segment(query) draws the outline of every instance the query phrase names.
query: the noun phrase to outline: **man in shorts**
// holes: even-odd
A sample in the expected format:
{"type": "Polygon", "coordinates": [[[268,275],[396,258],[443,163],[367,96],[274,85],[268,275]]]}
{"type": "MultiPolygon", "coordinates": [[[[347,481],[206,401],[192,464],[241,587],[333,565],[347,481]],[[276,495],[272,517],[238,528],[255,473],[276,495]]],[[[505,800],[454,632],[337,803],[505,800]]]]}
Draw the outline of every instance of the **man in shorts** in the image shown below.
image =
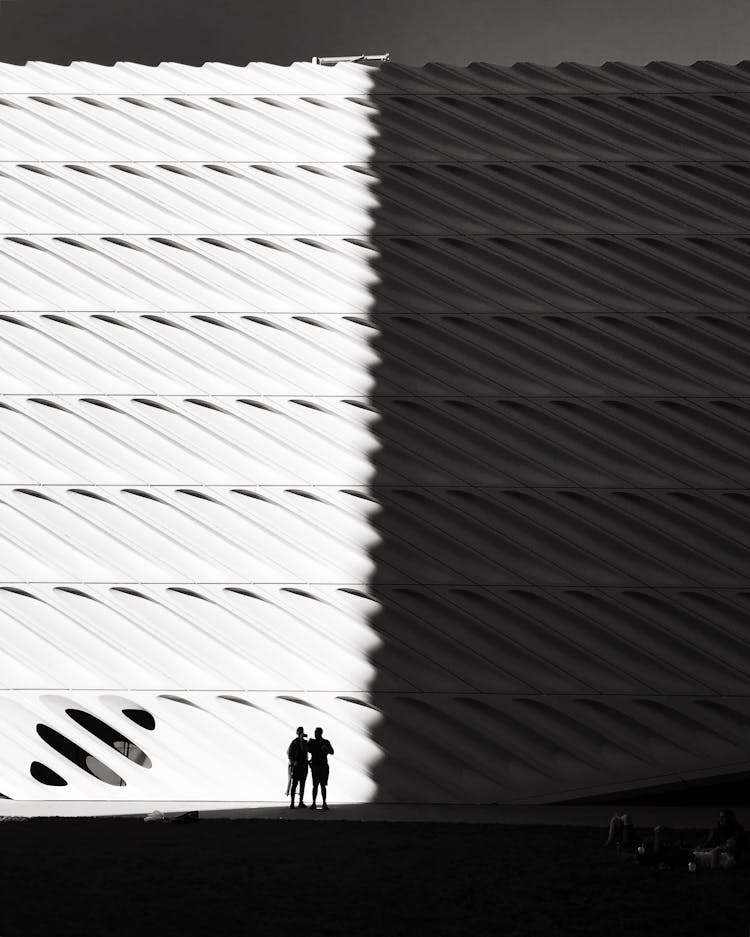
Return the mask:
{"type": "Polygon", "coordinates": [[[312,773],[313,791],[310,809],[316,809],[316,801],[318,788],[320,788],[322,799],[322,809],[329,810],[326,799],[329,773],[328,755],[334,755],[334,750],[330,742],[324,738],[322,728],[316,727],[313,738],[308,743],[308,750],[310,754],[310,768],[312,773]]]}

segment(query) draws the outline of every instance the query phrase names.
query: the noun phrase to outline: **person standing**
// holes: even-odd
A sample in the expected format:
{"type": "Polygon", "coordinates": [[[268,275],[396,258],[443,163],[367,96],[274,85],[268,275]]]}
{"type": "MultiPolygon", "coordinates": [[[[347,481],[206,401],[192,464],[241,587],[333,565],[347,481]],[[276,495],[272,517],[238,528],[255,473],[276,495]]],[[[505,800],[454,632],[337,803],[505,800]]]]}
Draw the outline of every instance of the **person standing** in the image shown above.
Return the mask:
{"type": "Polygon", "coordinates": [[[308,749],[310,753],[310,765],[313,786],[312,801],[309,809],[316,809],[317,792],[319,787],[322,798],[322,809],[328,810],[327,799],[327,787],[329,774],[328,755],[334,755],[334,750],[330,742],[324,738],[322,728],[316,727],[313,739],[308,742],[308,749]]]}
{"type": "Polygon", "coordinates": [[[295,794],[299,783],[299,807],[304,807],[304,791],[308,770],[308,749],[307,736],[302,726],[299,726],[296,731],[296,736],[289,745],[287,751],[291,784],[291,797],[290,810],[295,808],[295,794]]]}

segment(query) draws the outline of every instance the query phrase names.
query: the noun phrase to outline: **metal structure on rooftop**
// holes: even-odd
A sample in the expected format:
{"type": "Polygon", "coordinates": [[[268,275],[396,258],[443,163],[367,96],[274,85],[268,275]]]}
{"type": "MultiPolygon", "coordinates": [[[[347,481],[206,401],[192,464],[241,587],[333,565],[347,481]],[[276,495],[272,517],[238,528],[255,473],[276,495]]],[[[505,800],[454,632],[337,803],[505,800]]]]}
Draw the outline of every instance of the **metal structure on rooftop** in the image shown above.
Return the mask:
{"type": "Polygon", "coordinates": [[[323,57],[315,56],[311,59],[312,64],[327,66],[331,66],[342,63],[351,63],[367,65],[381,65],[390,62],[390,53],[385,53],[381,54],[363,54],[351,56],[327,56],[323,57]]]}

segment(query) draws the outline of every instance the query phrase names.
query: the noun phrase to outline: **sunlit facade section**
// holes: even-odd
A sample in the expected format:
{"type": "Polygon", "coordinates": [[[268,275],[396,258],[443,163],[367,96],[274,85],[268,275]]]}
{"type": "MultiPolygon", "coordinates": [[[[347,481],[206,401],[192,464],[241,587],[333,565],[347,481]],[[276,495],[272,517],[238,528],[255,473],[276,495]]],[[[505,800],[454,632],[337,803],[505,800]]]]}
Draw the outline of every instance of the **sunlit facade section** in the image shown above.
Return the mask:
{"type": "Polygon", "coordinates": [[[371,69],[352,66],[233,67],[0,65],[0,794],[13,799],[176,799],[282,801],[288,744],[297,725],[322,726],[337,746],[330,796],[339,801],[369,801],[376,789],[369,769],[382,753],[368,735],[375,713],[368,702],[378,640],[368,623],[376,604],[366,589],[373,571],[371,514],[372,390],[371,306],[373,177],[365,170],[372,150],[371,69]]]}

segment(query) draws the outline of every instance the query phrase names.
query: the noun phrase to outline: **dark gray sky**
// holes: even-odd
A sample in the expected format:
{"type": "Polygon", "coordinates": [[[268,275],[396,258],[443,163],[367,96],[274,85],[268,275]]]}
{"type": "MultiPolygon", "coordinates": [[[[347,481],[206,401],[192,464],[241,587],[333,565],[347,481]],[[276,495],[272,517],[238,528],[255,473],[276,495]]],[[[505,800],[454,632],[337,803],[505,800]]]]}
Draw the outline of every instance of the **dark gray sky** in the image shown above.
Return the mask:
{"type": "Polygon", "coordinates": [[[121,59],[153,64],[167,60],[196,64],[211,60],[242,64],[252,60],[285,64],[314,56],[389,51],[395,61],[413,65],[432,60],[462,65],[479,59],[505,65],[521,60],[553,65],[566,59],[596,64],[610,59],[639,64],[658,58],[687,64],[701,58],[733,63],[750,56],[750,2],[746,0],[381,0],[372,3],[361,0],[111,0],[0,0],[0,60],[5,62],[85,60],[107,64],[121,59]]]}

